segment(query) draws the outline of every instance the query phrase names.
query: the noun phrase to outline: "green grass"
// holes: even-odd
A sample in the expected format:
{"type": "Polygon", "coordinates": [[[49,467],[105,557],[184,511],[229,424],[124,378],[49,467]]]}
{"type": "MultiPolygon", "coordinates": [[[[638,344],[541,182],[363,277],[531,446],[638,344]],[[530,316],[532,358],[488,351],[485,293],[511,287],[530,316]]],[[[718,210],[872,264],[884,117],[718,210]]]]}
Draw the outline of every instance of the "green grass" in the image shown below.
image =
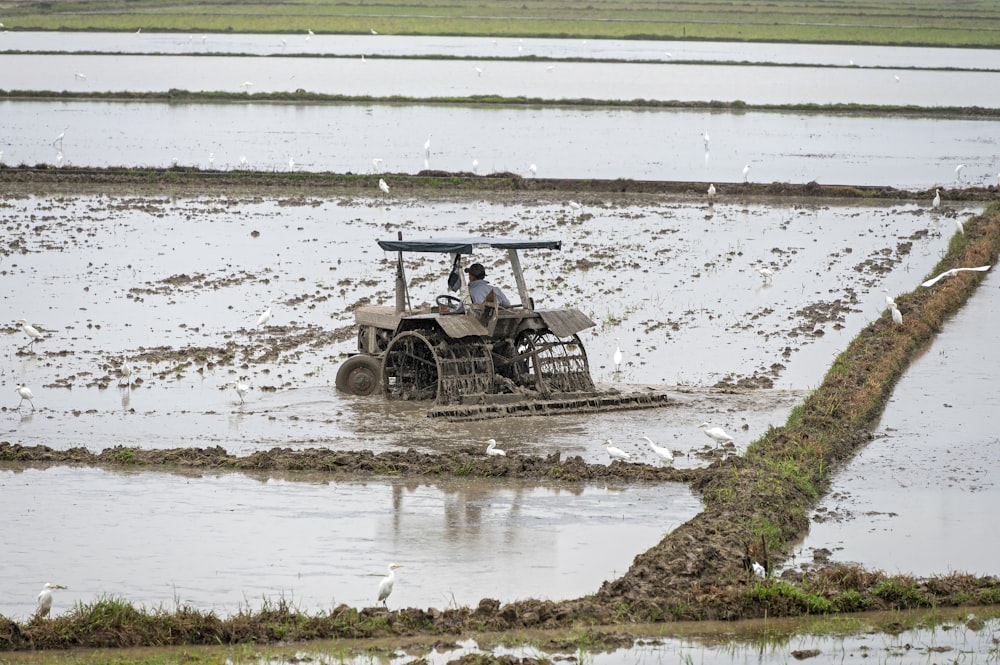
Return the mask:
{"type": "Polygon", "coordinates": [[[620,0],[581,3],[574,0],[542,0],[529,3],[494,0],[444,2],[428,0],[374,4],[362,0],[241,3],[222,1],[164,3],[156,0],[63,0],[55,2],[15,3],[6,7],[3,16],[7,29],[212,32],[306,33],[368,34],[373,29],[384,35],[442,35],[614,39],[771,41],[989,47],[1000,47],[1000,4],[986,0],[972,0],[966,3],[942,3],[931,0],[846,0],[836,3],[819,3],[802,0],[732,2],[720,0],[627,2],[620,0]]]}

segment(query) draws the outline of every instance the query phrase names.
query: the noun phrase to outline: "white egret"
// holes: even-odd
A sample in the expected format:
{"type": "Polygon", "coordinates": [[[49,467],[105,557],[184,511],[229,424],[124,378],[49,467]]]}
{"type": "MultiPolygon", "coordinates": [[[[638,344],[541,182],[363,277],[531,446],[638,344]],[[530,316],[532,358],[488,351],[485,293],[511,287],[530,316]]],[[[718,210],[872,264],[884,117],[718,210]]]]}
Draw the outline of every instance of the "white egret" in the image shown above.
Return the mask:
{"type": "Polygon", "coordinates": [[[30,346],[33,351],[33,344],[37,341],[44,339],[41,333],[35,328],[29,324],[23,319],[19,319],[15,322],[20,325],[23,331],[30,341],[19,349],[23,349],[30,346]]]}
{"type": "Polygon", "coordinates": [[[620,370],[620,366],[623,358],[623,354],[620,345],[620,338],[616,338],[616,349],[614,354],[613,359],[615,366],[615,371],[617,374],[620,370]]]}
{"type": "Polygon", "coordinates": [[[996,177],[997,181],[997,185],[999,189],[1000,187],[1000,173],[998,173],[996,177]]]}
{"type": "Polygon", "coordinates": [[[704,433],[718,444],[732,443],[734,440],[732,436],[725,432],[722,428],[716,427],[709,427],[708,422],[704,422],[699,425],[699,428],[704,428],[704,433]]]}
{"type": "Polygon", "coordinates": [[[550,73],[555,70],[555,65],[549,65],[546,67],[546,71],[550,73]]]}
{"type": "Polygon", "coordinates": [[[250,88],[254,85],[253,84],[252,82],[248,80],[249,81],[245,81],[240,85],[244,88],[245,92],[249,93],[250,88]]]}
{"type": "Polygon", "coordinates": [[[742,170],[743,180],[745,183],[748,182],[748,176],[750,169],[750,165],[746,164],[742,170]]]}
{"type": "Polygon", "coordinates": [[[314,33],[311,29],[307,29],[307,33],[308,33],[306,37],[306,41],[309,41],[312,35],[313,37],[314,33]]]}
{"type": "Polygon", "coordinates": [[[902,325],[903,321],[903,317],[900,311],[897,307],[895,303],[890,307],[893,321],[897,325],[902,325]]]}
{"type": "Polygon", "coordinates": [[[961,171],[967,166],[964,164],[958,164],[955,168],[955,178],[956,182],[961,181],[961,171]]]}
{"type": "Polygon", "coordinates": [[[129,386],[133,383],[132,379],[134,374],[134,370],[130,363],[127,358],[123,358],[121,369],[120,371],[119,386],[124,385],[129,386]]]}
{"type": "Polygon", "coordinates": [[[474,158],[472,162],[472,171],[474,174],[478,172],[479,160],[474,158]]]}
{"type": "Polygon", "coordinates": [[[766,578],[767,575],[765,567],[758,562],[753,560],[752,564],[752,570],[755,575],[760,578],[766,578]]]}
{"type": "Polygon", "coordinates": [[[429,157],[430,153],[431,138],[431,134],[428,134],[428,136],[426,140],[424,145],[425,157],[429,157]]]}
{"type": "Polygon", "coordinates": [[[483,69],[479,67],[475,67],[474,69],[476,72],[478,77],[481,77],[483,72],[483,69]]]}
{"type": "Polygon", "coordinates": [[[373,35],[377,35],[379,34],[373,27],[371,30],[370,28],[370,33],[373,35]]]}
{"type": "MultiPolygon", "coordinates": [[[[264,325],[271,319],[272,313],[271,304],[268,304],[264,310],[260,314],[256,324],[256,328],[260,329],[259,328],[264,325]]],[[[270,302],[273,304],[273,300],[270,302]]]]}
{"type": "Polygon", "coordinates": [[[87,80],[87,76],[83,73],[82,72],[78,72],[74,74],[75,79],[83,81],[87,80]]]}
{"type": "Polygon", "coordinates": [[[18,384],[15,391],[21,398],[17,407],[19,410],[24,400],[28,400],[34,412],[35,408],[33,402],[33,393],[26,385],[18,384]]]}
{"type": "Polygon", "coordinates": [[[528,169],[532,176],[538,175],[537,174],[537,165],[533,163],[529,165],[529,169],[528,169]]]}
{"type": "Polygon", "coordinates": [[[957,218],[955,220],[956,227],[958,232],[964,235],[964,225],[961,219],[957,218]]]}
{"type": "Polygon", "coordinates": [[[242,382],[238,380],[231,382],[240,399],[240,403],[243,404],[245,403],[245,396],[250,392],[251,386],[242,382]]]}
{"type": "Polygon", "coordinates": [[[373,167],[373,171],[379,174],[383,160],[382,158],[373,158],[372,161],[373,167]]]}
{"type": "Polygon", "coordinates": [[[896,83],[900,83],[900,79],[901,80],[899,75],[894,75],[894,79],[896,83]]]}
{"type": "Polygon", "coordinates": [[[932,201],[932,208],[939,208],[941,201],[939,190],[935,189],[935,195],[932,201]]]}
{"type": "Polygon", "coordinates": [[[572,210],[576,211],[581,209],[581,204],[575,201],[571,200],[569,202],[568,200],[568,205],[572,210]]]}
{"type": "Polygon", "coordinates": [[[773,273],[770,269],[764,266],[759,266],[755,269],[762,277],[764,282],[767,283],[771,282],[771,280],[773,273]]]}
{"type": "Polygon", "coordinates": [[[921,286],[925,287],[929,287],[931,286],[940,280],[954,275],[963,271],[980,271],[980,272],[989,270],[992,266],[988,265],[970,268],[956,268],[948,270],[922,283],[921,286]]]}
{"type": "Polygon", "coordinates": [[[889,295],[889,288],[883,288],[882,290],[885,294],[885,298],[886,308],[890,308],[895,306],[895,302],[893,297],[889,295]]]}
{"type": "Polygon", "coordinates": [[[491,438],[487,442],[486,456],[506,456],[506,452],[502,449],[496,448],[497,444],[496,440],[491,438]]]}
{"type": "Polygon", "coordinates": [[[704,145],[706,152],[709,148],[709,143],[710,139],[709,134],[707,129],[706,128],[703,132],[702,136],[704,143],[704,145]]]}
{"type": "Polygon", "coordinates": [[[214,152],[210,152],[208,159],[209,169],[213,169],[214,167],[214,158],[215,160],[214,152]]]}
{"type": "Polygon", "coordinates": [[[386,601],[393,590],[395,579],[395,571],[404,565],[396,563],[391,563],[388,567],[388,575],[381,580],[378,586],[377,601],[382,602],[385,607],[387,607],[386,601]]]}
{"type": "Polygon", "coordinates": [[[649,437],[641,437],[646,441],[655,454],[662,462],[666,462],[668,464],[672,464],[674,459],[672,451],[667,448],[656,445],[649,437]]]}
{"type": "Polygon", "coordinates": [[[612,445],[611,439],[607,439],[604,443],[608,454],[611,457],[612,461],[617,460],[631,460],[631,455],[612,445]]]}
{"type": "Polygon", "coordinates": [[[46,583],[37,597],[37,607],[34,618],[44,618],[48,616],[52,607],[53,599],[52,591],[60,589],[66,589],[66,586],[50,583],[46,583]]]}
{"type": "Polygon", "coordinates": [[[707,193],[709,197],[714,197],[716,193],[716,189],[714,185],[715,184],[710,184],[707,190],[707,193]]]}
{"type": "Polygon", "coordinates": [[[384,179],[380,178],[378,184],[378,188],[384,193],[382,194],[388,195],[390,191],[390,187],[385,181],[384,179]]]}
{"type": "Polygon", "coordinates": [[[58,150],[62,150],[63,141],[65,134],[68,129],[68,125],[56,138],[53,142],[53,146],[58,148],[58,150]]]}
{"type": "Polygon", "coordinates": [[[295,166],[295,162],[293,157],[290,157],[288,161],[289,170],[294,170],[295,166]]]}
{"type": "Polygon", "coordinates": [[[239,158],[240,164],[241,168],[245,168],[247,164],[247,158],[245,155],[241,155],[240,160],[239,158]]]}

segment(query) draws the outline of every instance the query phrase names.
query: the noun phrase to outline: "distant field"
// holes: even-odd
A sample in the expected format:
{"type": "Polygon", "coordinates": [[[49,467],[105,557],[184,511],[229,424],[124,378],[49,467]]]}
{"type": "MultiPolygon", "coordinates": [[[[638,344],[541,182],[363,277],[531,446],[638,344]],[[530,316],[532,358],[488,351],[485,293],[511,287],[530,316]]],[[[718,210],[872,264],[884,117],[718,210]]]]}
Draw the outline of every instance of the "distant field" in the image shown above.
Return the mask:
{"type": "Polygon", "coordinates": [[[604,0],[461,1],[415,0],[404,2],[370,3],[360,0],[308,0],[241,3],[216,0],[166,2],[162,0],[71,0],[24,2],[0,3],[0,20],[6,29],[216,32],[265,32],[368,33],[373,29],[383,34],[606,38],[627,39],[679,39],[948,46],[1000,48],[1000,3],[995,0],[944,1],[938,0],[774,0],[671,2],[604,0]]]}

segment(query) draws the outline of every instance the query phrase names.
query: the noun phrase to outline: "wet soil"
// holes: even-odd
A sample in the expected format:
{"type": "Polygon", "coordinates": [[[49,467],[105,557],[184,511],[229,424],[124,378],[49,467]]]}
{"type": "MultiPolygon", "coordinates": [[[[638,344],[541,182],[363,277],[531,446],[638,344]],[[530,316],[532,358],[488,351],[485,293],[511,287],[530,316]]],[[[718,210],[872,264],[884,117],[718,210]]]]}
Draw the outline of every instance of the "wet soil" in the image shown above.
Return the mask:
{"type": "MultiPolygon", "coordinates": [[[[809,527],[806,513],[789,507],[814,505],[818,487],[792,483],[781,476],[780,457],[799,458],[808,450],[810,433],[771,431],[760,455],[738,456],[725,449],[712,450],[708,467],[695,470],[660,468],[639,464],[592,465],[577,457],[512,455],[504,459],[486,458],[470,447],[444,453],[343,451],[274,449],[239,458],[220,448],[192,448],[152,451],[117,446],[96,454],[81,448],[59,451],[46,447],[0,443],[0,462],[168,466],[230,469],[319,471],[356,477],[366,475],[467,475],[578,481],[596,479],[682,481],[710,500],[710,508],[674,531],[658,545],[637,557],[624,577],[604,583],[594,595],[568,601],[527,600],[504,604],[486,597],[475,607],[443,610],[411,608],[390,612],[382,608],[354,609],[341,605],[322,617],[302,617],[289,607],[271,608],[265,616],[193,617],[188,630],[154,636],[152,643],[276,641],[289,637],[282,626],[297,623],[294,639],[352,636],[461,634],[470,630],[515,630],[529,628],[564,628],[578,623],[611,624],[644,621],[730,619],[922,605],[953,605],[974,601],[1000,603],[1000,583],[994,578],[952,574],[926,580],[892,579],[882,573],[817,561],[812,569],[763,583],[748,570],[750,561],[763,561],[769,570],[788,553],[770,551],[761,524],[784,535],[801,534],[809,527]],[[760,504],[761,488],[781,484],[777,500],[788,501],[788,508],[772,511],[760,504]],[[809,593],[778,592],[786,581],[809,593]]],[[[836,421],[836,413],[815,419],[816,429],[836,430],[836,444],[822,454],[824,464],[841,466],[869,441],[872,410],[868,410],[856,420],[836,421]]],[[[913,194],[873,189],[819,187],[813,185],[734,185],[733,194],[783,196],[909,197],[913,194]]],[[[93,185],[92,173],[17,171],[2,169],[0,180],[26,190],[93,185]]],[[[74,640],[46,634],[37,624],[23,626],[0,617],[0,648],[29,649],[45,636],[47,646],[69,646],[74,640]]],[[[104,183],[117,188],[153,181],[186,188],[206,185],[195,175],[145,172],[139,175],[106,173],[104,183]]],[[[330,184],[322,178],[281,179],[280,185],[263,175],[230,181],[239,187],[311,188],[330,184]]],[[[594,183],[596,191],[697,192],[690,184],[594,183]]],[[[872,341],[864,356],[869,363],[893,344],[886,339],[889,324],[881,319],[866,332],[872,341]]],[[[800,313],[815,325],[836,319],[845,302],[800,313]]],[[[148,351],[159,361],[189,362],[193,351],[165,348],[148,351]]],[[[332,333],[316,328],[291,345],[323,343],[323,336],[349,336],[348,329],[332,333]]],[[[88,646],[123,646],[122,634],[91,635],[88,646]]],[[[530,188],[579,188],[580,182],[531,180],[530,188]]],[[[908,319],[928,298],[899,298],[908,319]]],[[[969,238],[996,237],[997,222],[986,231],[967,225],[969,238]]],[[[498,189],[521,188],[520,178],[499,177],[498,189]]],[[[969,197],[997,198],[996,188],[966,192],[969,197]]],[[[212,353],[250,354],[234,340],[232,348],[212,353]]],[[[181,288],[199,277],[175,278],[170,288],[181,288]]],[[[456,177],[448,174],[425,174],[425,178],[456,177]]],[[[977,265],[990,257],[977,257],[977,265]]]]}

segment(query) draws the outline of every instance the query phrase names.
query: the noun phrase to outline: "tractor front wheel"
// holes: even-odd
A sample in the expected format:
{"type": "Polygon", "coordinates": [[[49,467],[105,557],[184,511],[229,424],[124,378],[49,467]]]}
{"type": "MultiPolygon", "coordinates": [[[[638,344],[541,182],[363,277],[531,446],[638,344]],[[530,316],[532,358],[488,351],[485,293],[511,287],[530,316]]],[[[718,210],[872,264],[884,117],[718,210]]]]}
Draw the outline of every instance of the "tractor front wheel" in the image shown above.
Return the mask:
{"type": "Polygon", "coordinates": [[[372,395],[378,390],[381,382],[381,363],[376,357],[360,354],[350,357],[341,364],[337,372],[335,381],[337,389],[348,394],[362,396],[372,395]]]}

